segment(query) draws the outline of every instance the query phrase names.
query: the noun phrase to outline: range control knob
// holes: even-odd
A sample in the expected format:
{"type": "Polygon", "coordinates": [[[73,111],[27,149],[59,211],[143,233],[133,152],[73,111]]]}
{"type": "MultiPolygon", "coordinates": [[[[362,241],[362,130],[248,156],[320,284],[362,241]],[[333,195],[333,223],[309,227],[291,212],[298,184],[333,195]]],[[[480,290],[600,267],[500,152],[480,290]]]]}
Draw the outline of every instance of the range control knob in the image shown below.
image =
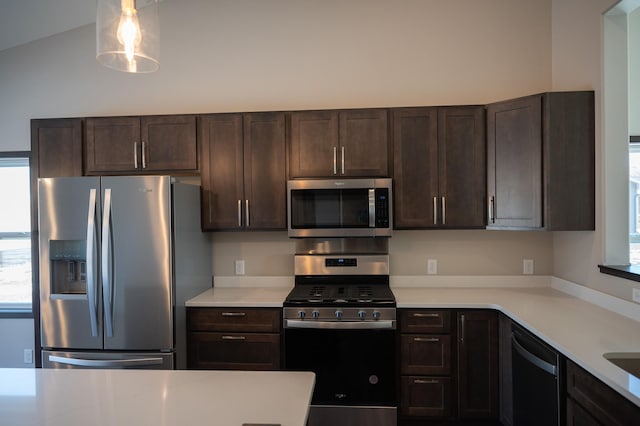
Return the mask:
{"type": "Polygon", "coordinates": [[[380,317],[380,312],[378,311],[373,311],[372,315],[374,319],[378,320],[380,317]]]}
{"type": "Polygon", "coordinates": [[[298,317],[302,319],[306,316],[306,312],[301,310],[301,311],[298,312],[298,317]]]}
{"type": "Polygon", "coordinates": [[[316,310],[312,311],[312,317],[314,318],[318,318],[320,316],[320,312],[316,310]]]}
{"type": "Polygon", "coordinates": [[[366,315],[366,312],[362,310],[359,310],[357,314],[360,319],[365,319],[366,315]]]}
{"type": "Polygon", "coordinates": [[[335,313],[335,317],[339,319],[341,319],[343,315],[343,312],[340,310],[336,310],[335,313]]]}

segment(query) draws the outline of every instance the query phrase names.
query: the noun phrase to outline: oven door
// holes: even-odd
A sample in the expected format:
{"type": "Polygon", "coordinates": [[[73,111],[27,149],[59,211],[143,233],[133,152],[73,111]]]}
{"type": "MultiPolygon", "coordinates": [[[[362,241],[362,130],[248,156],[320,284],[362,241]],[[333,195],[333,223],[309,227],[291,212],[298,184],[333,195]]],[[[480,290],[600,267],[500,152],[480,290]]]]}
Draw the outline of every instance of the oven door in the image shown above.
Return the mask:
{"type": "Polygon", "coordinates": [[[316,381],[309,421],[309,426],[332,425],[395,425],[397,412],[395,370],[395,356],[396,352],[395,331],[391,329],[310,329],[286,328],[284,332],[285,344],[285,367],[289,370],[312,371],[316,374],[316,381]]]}

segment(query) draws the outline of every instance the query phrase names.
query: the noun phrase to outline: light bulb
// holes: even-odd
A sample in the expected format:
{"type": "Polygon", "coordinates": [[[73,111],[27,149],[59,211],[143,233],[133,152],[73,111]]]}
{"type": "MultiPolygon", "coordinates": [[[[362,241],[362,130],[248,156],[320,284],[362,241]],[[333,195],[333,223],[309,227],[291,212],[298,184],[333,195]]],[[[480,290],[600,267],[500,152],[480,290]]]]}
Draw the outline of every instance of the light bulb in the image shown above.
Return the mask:
{"type": "Polygon", "coordinates": [[[134,0],[122,0],[121,4],[122,10],[117,32],[118,41],[123,45],[128,64],[129,72],[136,72],[136,68],[135,53],[140,44],[142,37],[139,22],[137,16],[137,12],[134,5],[134,0]]]}

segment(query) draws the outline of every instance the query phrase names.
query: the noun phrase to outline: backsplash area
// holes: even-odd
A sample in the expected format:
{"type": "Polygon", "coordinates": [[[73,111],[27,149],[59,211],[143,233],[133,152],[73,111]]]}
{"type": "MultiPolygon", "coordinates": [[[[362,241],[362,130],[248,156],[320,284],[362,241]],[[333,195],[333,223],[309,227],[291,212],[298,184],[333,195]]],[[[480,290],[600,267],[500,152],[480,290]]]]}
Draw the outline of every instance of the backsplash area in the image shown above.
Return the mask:
{"type": "MultiPolygon", "coordinates": [[[[523,259],[533,259],[533,275],[551,275],[553,264],[553,233],[546,232],[466,230],[433,230],[431,231],[395,231],[389,242],[391,276],[410,276],[427,275],[427,267],[428,259],[437,260],[437,275],[460,276],[467,275],[492,276],[523,275],[523,259]]],[[[216,232],[212,234],[213,256],[213,270],[215,276],[235,276],[235,260],[244,260],[246,276],[293,276],[293,256],[295,252],[295,241],[287,236],[287,232],[216,232]]]]}

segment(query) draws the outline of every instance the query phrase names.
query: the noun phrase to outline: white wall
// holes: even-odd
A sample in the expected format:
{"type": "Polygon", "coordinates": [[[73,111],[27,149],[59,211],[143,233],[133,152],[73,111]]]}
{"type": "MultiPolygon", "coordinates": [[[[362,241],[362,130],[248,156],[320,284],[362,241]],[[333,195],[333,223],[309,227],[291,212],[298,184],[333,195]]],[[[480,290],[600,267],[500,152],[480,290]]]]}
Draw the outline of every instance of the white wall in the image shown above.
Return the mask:
{"type": "MultiPolygon", "coordinates": [[[[597,265],[620,258],[615,255],[621,251],[618,246],[626,244],[626,208],[604,208],[609,204],[626,205],[627,171],[626,137],[613,137],[612,129],[605,128],[605,95],[610,105],[617,101],[625,103],[627,93],[602,92],[605,83],[603,48],[604,21],[602,15],[616,0],[599,0],[587,3],[580,0],[553,0],[552,45],[553,90],[570,90],[591,87],[596,90],[596,232],[555,232],[553,242],[553,275],[574,282],[602,291],[630,301],[632,289],[637,283],[604,275],[599,272],[597,265]],[[612,149],[615,144],[623,145],[623,149],[612,149]],[[605,251],[605,244],[610,245],[605,251]]],[[[627,60],[615,57],[616,46],[610,46],[612,60],[627,60]]],[[[618,50],[626,55],[626,46],[620,45],[618,50]]],[[[626,117],[613,117],[614,120],[623,118],[626,126],[626,117]]],[[[610,117],[615,113],[608,111],[610,117]]]]}
{"type": "MultiPolygon", "coordinates": [[[[34,351],[34,330],[32,318],[0,318],[0,368],[13,368],[34,367],[34,363],[24,363],[24,349],[34,351]]],[[[35,352],[31,353],[35,358],[35,352]]]]}

